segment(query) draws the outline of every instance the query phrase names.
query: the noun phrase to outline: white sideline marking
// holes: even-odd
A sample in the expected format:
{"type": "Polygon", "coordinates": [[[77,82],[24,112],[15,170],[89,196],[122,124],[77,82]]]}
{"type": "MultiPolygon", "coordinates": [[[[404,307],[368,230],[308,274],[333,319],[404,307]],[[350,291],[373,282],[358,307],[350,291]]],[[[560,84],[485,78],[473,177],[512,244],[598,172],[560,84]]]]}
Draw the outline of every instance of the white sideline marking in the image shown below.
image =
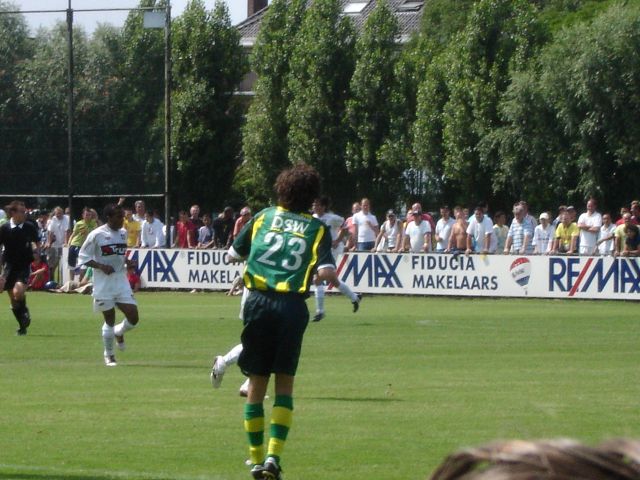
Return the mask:
{"type": "Polygon", "coordinates": [[[88,470],[84,469],[68,469],[56,467],[30,466],[7,464],[0,464],[0,470],[5,469],[9,469],[21,472],[49,472],[57,475],[62,474],[77,476],[85,475],[90,476],[100,476],[109,478],[113,478],[155,480],[224,480],[222,476],[200,475],[193,476],[187,475],[177,475],[173,473],[159,473],[124,471],[102,470],[92,469],[88,470]]]}

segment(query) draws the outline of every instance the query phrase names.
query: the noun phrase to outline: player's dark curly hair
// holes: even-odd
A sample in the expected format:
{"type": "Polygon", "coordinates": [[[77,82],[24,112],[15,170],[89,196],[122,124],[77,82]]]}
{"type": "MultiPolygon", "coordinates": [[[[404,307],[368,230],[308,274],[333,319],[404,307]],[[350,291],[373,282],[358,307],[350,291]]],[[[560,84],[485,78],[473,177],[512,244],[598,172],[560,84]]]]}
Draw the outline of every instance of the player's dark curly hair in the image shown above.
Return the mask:
{"type": "Polygon", "coordinates": [[[291,211],[296,212],[307,212],[320,193],[321,185],[320,174],[312,167],[303,163],[299,163],[288,169],[281,172],[278,176],[275,183],[274,188],[278,198],[278,204],[291,211]]]}
{"type": "Polygon", "coordinates": [[[109,203],[104,207],[103,211],[103,215],[105,219],[112,217],[117,210],[123,210],[123,206],[112,203],[109,203]]]}

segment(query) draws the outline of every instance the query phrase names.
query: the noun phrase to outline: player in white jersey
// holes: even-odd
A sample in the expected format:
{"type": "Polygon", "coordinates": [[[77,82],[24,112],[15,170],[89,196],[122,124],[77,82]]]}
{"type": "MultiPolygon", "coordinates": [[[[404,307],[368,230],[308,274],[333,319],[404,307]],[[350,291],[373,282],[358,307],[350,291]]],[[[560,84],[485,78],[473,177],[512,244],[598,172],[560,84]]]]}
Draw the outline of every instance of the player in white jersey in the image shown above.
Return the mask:
{"type": "Polygon", "coordinates": [[[104,347],[104,357],[106,366],[117,366],[114,351],[114,339],[120,351],[125,349],[124,333],[134,328],[139,321],[137,304],[126,276],[127,231],[123,228],[124,212],[121,206],[110,204],[105,207],[104,212],[107,223],[97,228],[90,233],[81,248],[79,254],[79,263],[93,268],[93,304],[94,312],[102,312],[104,319],[104,323],[102,327],[102,336],[104,347]],[[125,319],[115,326],[115,306],[124,313],[125,319]]]}
{"type": "MultiPolygon", "coordinates": [[[[338,255],[342,254],[344,249],[343,235],[346,230],[343,217],[335,214],[329,210],[330,204],[330,199],[326,196],[322,196],[314,201],[312,206],[313,212],[313,216],[319,219],[329,227],[332,237],[332,254],[335,260],[338,255]]],[[[316,312],[313,321],[320,321],[325,316],[324,311],[324,301],[325,287],[323,283],[314,278],[315,290],[316,312]]],[[[332,285],[351,300],[354,314],[358,309],[361,298],[350,289],[344,282],[340,282],[336,275],[336,280],[332,285]]]]}

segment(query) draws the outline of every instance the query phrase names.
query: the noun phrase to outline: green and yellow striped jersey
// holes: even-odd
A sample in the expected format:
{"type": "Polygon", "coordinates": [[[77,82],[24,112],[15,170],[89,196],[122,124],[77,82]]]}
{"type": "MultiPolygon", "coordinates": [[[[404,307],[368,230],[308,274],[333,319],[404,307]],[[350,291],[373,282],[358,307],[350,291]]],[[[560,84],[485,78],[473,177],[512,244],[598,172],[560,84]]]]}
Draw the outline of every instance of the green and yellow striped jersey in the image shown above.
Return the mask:
{"type": "Polygon", "coordinates": [[[309,290],[311,277],[316,268],[327,265],[336,267],[331,252],[331,235],[325,224],[308,214],[294,213],[281,207],[270,207],[258,213],[243,229],[233,242],[232,253],[242,257],[248,257],[244,273],[244,284],[250,289],[306,294],[309,290]]]}

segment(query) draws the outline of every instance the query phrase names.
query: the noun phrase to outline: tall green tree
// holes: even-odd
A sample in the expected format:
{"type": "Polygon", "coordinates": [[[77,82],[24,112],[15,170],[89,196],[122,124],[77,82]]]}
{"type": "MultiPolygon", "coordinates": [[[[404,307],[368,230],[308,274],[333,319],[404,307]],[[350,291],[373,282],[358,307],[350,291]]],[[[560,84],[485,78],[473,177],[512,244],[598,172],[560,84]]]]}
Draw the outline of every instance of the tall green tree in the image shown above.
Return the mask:
{"type": "Polygon", "coordinates": [[[306,7],[306,0],[274,0],[265,15],[252,53],[251,65],[258,78],[255,84],[255,96],[248,110],[246,125],[243,130],[243,143],[244,163],[237,175],[236,187],[252,205],[261,206],[268,204],[272,194],[272,187],[278,173],[289,164],[288,151],[288,138],[289,127],[286,117],[286,112],[290,102],[290,98],[286,83],[295,36],[300,28],[306,7]]]}
{"type": "Polygon", "coordinates": [[[350,20],[341,14],[341,2],[337,0],[316,0],[308,9],[301,28],[296,38],[296,44],[291,59],[288,80],[291,102],[287,110],[287,118],[289,125],[289,158],[291,162],[304,162],[315,166],[323,177],[325,193],[331,196],[338,207],[345,207],[353,200],[353,183],[347,172],[344,158],[346,139],[343,121],[350,80],[354,69],[354,31],[350,20]]]}
{"type": "Polygon", "coordinates": [[[221,208],[227,200],[231,188],[234,171],[239,163],[241,111],[234,102],[233,92],[248,69],[247,62],[239,42],[239,33],[231,24],[228,8],[222,1],[217,1],[212,11],[206,11],[203,0],[192,0],[175,24],[174,37],[174,74],[175,85],[173,101],[173,158],[176,164],[175,197],[179,205],[186,206],[196,201],[207,207],[221,208]]]}
{"type": "MultiPolygon", "coordinates": [[[[32,55],[32,46],[28,38],[28,29],[24,17],[20,15],[11,15],[5,14],[0,16],[0,143],[2,150],[0,157],[0,170],[3,180],[0,188],[6,193],[23,191],[24,185],[18,165],[22,163],[21,153],[26,143],[29,127],[22,104],[20,103],[17,82],[20,64],[32,55]]],[[[0,1],[0,11],[14,11],[17,9],[11,4],[0,1]]]]}
{"type": "Polygon", "coordinates": [[[502,125],[498,114],[498,104],[510,81],[510,72],[514,69],[524,66],[542,40],[541,33],[537,27],[535,12],[527,1],[493,0],[482,0],[475,5],[464,30],[456,39],[454,60],[448,80],[449,98],[443,110],[443,142],[445,151],[444,174],[451,179],[458,190],[474,200],[496,199],[501,203],[500,192],[494,192],[490,181],[499,167],[498,147],[492,132],[502,125]]]}
{"type": "Polygon", "coordinates": [[[399,30],[398,23],[386,0],[379,0],[375,8],[369,16],[356,43],[356,60],[355,70],[350,83],[350,97],[346,103],[346,124],[350,135],[347,142],[345,160],[354,181],[355,193],[358,197],[367,195],[375,204],[394,205],[396,196],[400,195],[398,178],[406,168],[404,163],[381,162],[380,150],[390,131],[392,104],[391,98],[395,81],[394,72],[400,50],[397,45],[399,30]]]}

